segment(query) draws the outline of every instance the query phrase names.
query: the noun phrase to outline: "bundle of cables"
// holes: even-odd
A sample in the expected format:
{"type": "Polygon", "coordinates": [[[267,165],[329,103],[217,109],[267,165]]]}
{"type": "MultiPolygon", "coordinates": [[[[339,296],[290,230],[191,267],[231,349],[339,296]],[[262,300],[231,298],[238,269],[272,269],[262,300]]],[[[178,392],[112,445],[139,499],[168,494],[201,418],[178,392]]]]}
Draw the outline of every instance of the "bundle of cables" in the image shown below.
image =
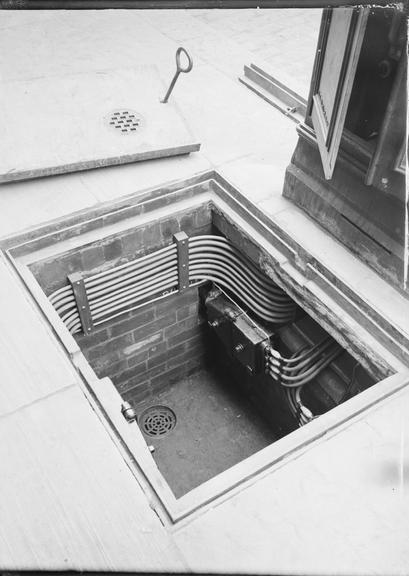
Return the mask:
{"type": "Polygon", "coordinates": [[[301,396],[301,390],[304,385],[310,382],[326,367],[338,356],[343,352],[343,348],[328,336],[320,342],[312,346],[305,346],[288,358],[284,358],[278,351],[270,347],[267,352],[266,371],[271,377],[285,388],[285,393],[291,410],[298,422],[300,426],[305,424],[312,420],[314,417],[310,410],[302,403],[301,396]]]}
{"type": "MultiPolygon", "coordinates": [[[[293,320],[296,309],[295,303],[281,288],[246,257],[226,238],[214,235],[202,235],[189,238],[189,252],[188,262],[182,263],[188,271],[189,286],[193,287],[210,280],[224,287],[233,294],[255,314],[266,321],[277,324],[284,324],[293,320]]],[[[84,284],[93,326],[97,326],[129,311],[178,291],[179,281],[178,256],[177,247],[174,243],[139,258],[84,278],[84,284]]],[[[52,293],[49,297],[51,302],[71,333],[75,334],[83,330],[78,307],[72,286],[68,284],[52,293]]]]}

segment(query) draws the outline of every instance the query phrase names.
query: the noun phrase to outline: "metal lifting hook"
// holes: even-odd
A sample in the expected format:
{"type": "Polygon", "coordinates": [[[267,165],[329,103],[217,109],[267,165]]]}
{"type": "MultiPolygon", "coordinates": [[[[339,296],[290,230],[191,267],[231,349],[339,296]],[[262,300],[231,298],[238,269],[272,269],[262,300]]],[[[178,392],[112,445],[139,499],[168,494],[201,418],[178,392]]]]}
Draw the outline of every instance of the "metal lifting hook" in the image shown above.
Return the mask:
{"type": "Polygon", "coordinates": [[[165,96],[160,102],[163,103],[167,103],[172,91],[179,76],[181,72],[186,73],[191,72],[193,65],[193,61],[188,53],[185,48],[179,47],[176,52],[176,72],[172,80],[165,96]],[[187,66],[184,67],[181,62],[181,54],[184,53],[187,58],[188,62],[187,61],[187,66]]]}

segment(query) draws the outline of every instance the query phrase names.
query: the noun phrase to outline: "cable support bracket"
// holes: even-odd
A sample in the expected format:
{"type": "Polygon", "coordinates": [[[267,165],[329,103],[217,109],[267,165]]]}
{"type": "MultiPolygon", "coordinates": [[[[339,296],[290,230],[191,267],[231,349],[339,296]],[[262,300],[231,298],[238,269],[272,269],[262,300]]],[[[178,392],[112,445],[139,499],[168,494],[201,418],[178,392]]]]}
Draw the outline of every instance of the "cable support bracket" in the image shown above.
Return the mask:
{"type": "Polygon", "coordinates": [[[79,271],[71,274],[67,277],[72,289],[83,331],[86,336],[93,330],[93,322],[83,276],[79,271]]]}
{"type": "Polygon", "coordinates": [[[183,231],[173,234],[173,239],[176,244],[177,248],[178,276],[178,287],[179,293],[185,292],[189,287],[189,238],[187,234],[183,231]]]}

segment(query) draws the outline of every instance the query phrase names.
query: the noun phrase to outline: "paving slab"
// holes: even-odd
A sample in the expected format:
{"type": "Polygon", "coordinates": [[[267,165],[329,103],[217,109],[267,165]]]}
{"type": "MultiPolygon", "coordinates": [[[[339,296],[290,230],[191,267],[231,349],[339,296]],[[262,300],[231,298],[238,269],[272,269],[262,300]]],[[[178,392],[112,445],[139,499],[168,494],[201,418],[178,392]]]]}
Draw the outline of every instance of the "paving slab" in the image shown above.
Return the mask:
{"type": "Polygon", "coordinates": [[[76,373],[53,337],[51,330],[39,315],[36,306],[6,261],[3,255],[0,255],[0,301],[1,305],[0,328],[0,416],[17,410],[21,407],[32,403],[72,385],[77,379],[76,373]]]}
{"type": "Polygon", "coordinates": [[[0,563],[2,570],[42,570],[114,571],[178,572],[186,570],[186,564],[157,517],[150,508],[148,500],[116,447],[80,389],[75,385],[0,419],[1,498],[0,503],[0,563]]]}
{"type": "Polygon", "coordinates": [[[157,29],[170,38],[182,40],[189,44],[189,48],[201,58],[227,74],[237,76],[242,73],[243,65],[252,62],[264,68],[268,72],[307,98],[319,29],[322,11],[318,9],[246,9],[242,10],[190,10],[179,16],[170,10],[162,11],[158,14],[153,11],[146,11],[146,17],[157,29]]]}
{"type": "Polygon", "coordinates": [[[173,101],[162,103],[167,87],[160,77],[157,68],[151,65],[140,65],[131,69],[118,69],[107,74],[82,74],[4,83],[0,98],[1,115],[0,127],[3,137],[0,143],[0,182],[23,180],[114,165],[118,165],[158,158],[190,153],[200,149],[200,144],[194,137],[173,101]]]}
{"type": "Polygon", "coordinates": [[[407,512],[409,504],[409,428],[407,424],[407,415],[409,408],[409,394],[407,389],[372,410],[340,433],[317,442],[304,454],[258,480],[175,533],[175,540],[194,571],[263,574],[326,574],[405,575],[409,564],[409,518],[407,512]]]}

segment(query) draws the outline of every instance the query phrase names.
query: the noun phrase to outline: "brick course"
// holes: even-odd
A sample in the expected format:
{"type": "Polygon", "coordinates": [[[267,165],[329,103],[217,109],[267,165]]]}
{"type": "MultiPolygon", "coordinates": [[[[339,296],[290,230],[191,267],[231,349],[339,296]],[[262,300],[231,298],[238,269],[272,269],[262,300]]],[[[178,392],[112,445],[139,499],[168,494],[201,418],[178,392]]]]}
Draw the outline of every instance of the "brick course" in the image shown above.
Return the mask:
{"type": "MultiPolygon", "coordinates": [[[[192,288],[181,294],[175,294],[121,315],[94,328],[90,335],[76,334],[75,339],[99,378],[109,376],[124,398],[142,399],[154,390],[185,376],[201,366],[205,348],[204,343],[206,331],[198,311],[198,289],[192,288]]],[[[67,274],[80,271],[88,276],[132,260],[172,242],[173,233],[183,230],[189,235],[211,234],[211,211],[209,205],[205,204],[191,211],[176,213],[138,228],[126,230],[117,235],[107,237],[55,257],[36,262],[30,268],[47,294],[67,284],[67,274]]]]}
{"type": "Polygon", "coordinates": [[[140,309],[105,323],[89,336],[81,335],[75,336],[84,354],[99,377],[109,376],[125,400],[138,401],[148,397],[154,390],[169,385],[177,380],[185,377],[202,366],[205,352],[206,327],[198,312],[198,288],[192,288],[184,293],[171,295],[156,303],[146,305],[140,309]]]}
{"type": "Polygon", "coordinates": [[[89,276],[135,259],[169,244],[173,241],[173,233],[184,231],[190,236],[212,233],[212,219],[211,208],[207,203],[189,211],[184,211],[144,225],[136,229],[131,228],[84,245],[79,248],[62,253],[57,257],[53,256],[30,264],[30,269],[47,295],[68,284],[67,275],[77,271],[89,276]]]}

